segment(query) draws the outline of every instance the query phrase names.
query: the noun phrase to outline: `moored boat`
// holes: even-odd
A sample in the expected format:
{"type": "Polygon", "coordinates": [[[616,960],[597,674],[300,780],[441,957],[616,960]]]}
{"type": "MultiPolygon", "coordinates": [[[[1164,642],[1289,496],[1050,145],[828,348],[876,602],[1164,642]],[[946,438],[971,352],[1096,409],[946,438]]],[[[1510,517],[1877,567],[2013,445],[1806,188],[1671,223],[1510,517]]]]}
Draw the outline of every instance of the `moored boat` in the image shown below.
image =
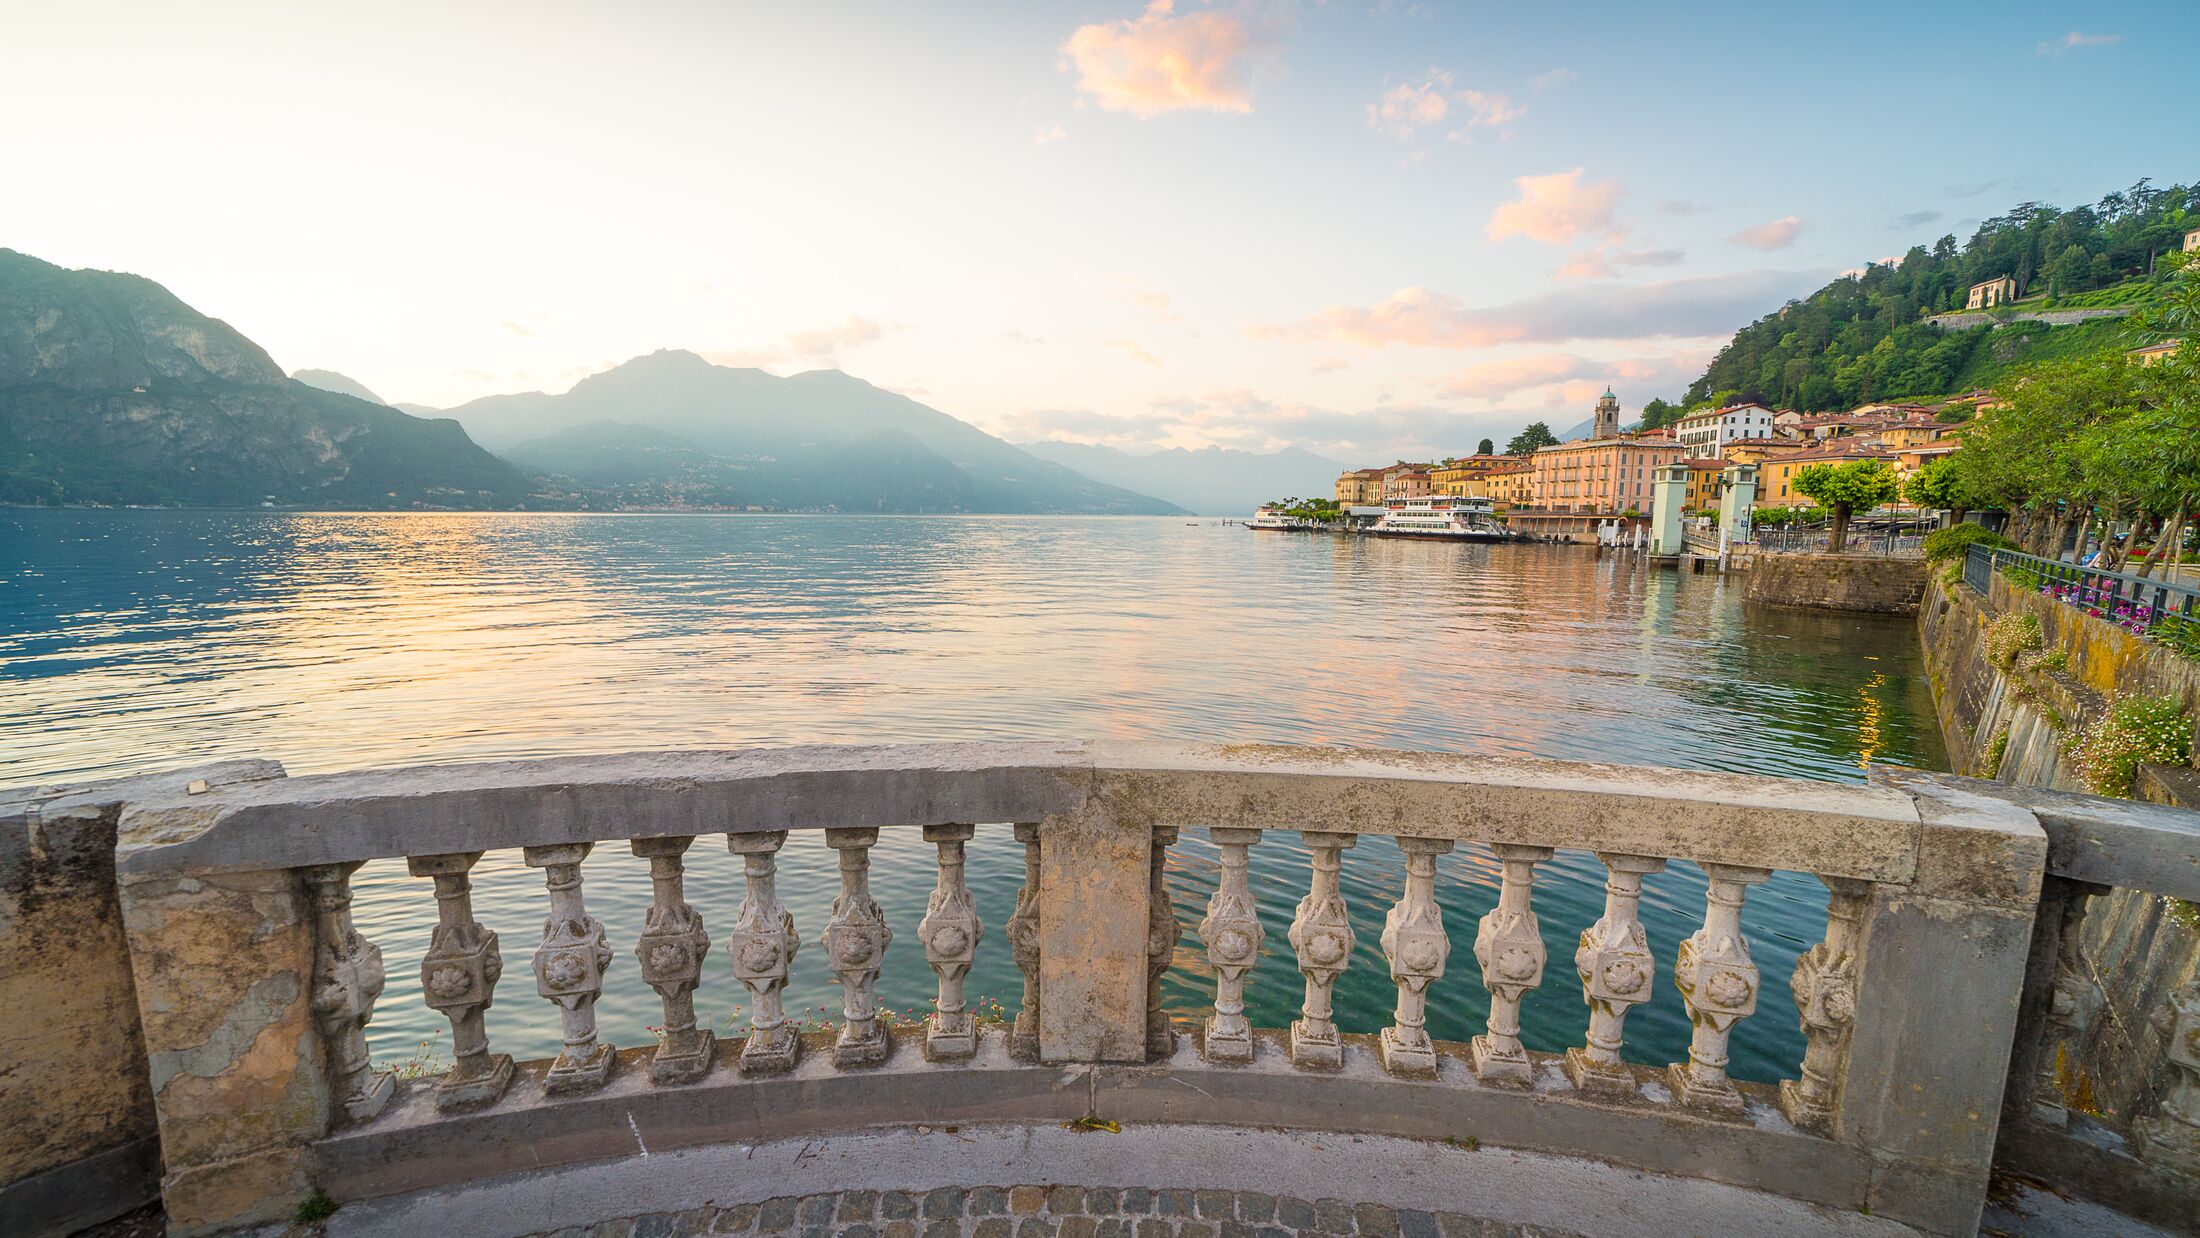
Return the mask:
{"type": "Polygon", "coordinates": [[[1253,518],[1247,522],[1247,527],[1256,530],[1279,531],[1321,531],[1326,527],[1322,522],[1290,514],[1287,509],[1270,505],[1264,505],[1257,508],[1253,518]]]}
{"type": "Polygon", "coordinates": [[[1512,540],[1514,534],[1494,519],[1494,502],[1488,499],[1440,495],[1392,499],[1385,504],[1384,514],[1364,532],[1372,536],[1416,538],[1470,542],[1499,542],[1512,540]]]}

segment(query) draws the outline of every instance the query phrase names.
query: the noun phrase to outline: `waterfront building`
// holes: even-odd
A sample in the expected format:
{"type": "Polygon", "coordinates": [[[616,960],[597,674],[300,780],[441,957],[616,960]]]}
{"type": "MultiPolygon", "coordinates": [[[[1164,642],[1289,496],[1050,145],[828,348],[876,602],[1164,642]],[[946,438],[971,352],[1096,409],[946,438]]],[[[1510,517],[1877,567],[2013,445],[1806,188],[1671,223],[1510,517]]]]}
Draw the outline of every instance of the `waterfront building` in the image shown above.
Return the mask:
{"type": "Polygon", "coordinates": [[[1380,501],[1385,502],[1396,499],[1424,497],[1431,493],[1429,466],[1424,464],[1401,463],[1383,471],[1380,501]]]}
{"type": "Polygon", "coordinates": [[[1515,458],[1499,454],[1477,455],[1452,458],[1430,469],[1431,493],[1461,497],[1486,497],[1486,490],[1479,484],[1490,472],[1515,465],[1515,458]]]}
{"type": "Polygon", "coordinates": [[[1692,414],[1674,423],[1675,439],[1694,456],[1719,459],[1729,443],[1741,440],[1769,438],[1775,435],[1773,411],[1759,404],[1748,403],[1692,414]]]}
{"type": "Polygon", "coordinates": [[[1976,310],[1989,308],[2017,299],[2017,286],[2013,278],[2007,275],[1975,284],[1970,287],[1965,309],[1976,310]]]}
{"type": "Polygon", "coordinates": [[[1532,463],[1515,458],[1513,462],[1493,470],[1480,481],[1484,494],[1503,510],[1524,506],[1532,502],[1535,471],[1532,463]]]}
{"type": "Polygon", "coordinates": [[[1510,518],[1514,528],[1527,532],[1579,541],[1594,540],[1596,523],[1623,518],[1632,510],[1638,517],[1650,509],[1653,474],[1657,466],[1685,458],[1687,449],[1672,441],[1623,436],[1604,440],[1580,440],[1539,449],[1534,456],[1528,503],[1513,508],[1510,518]]]}
{"type": "Polygon", "coordinates": [[[1813,502],[1793,487],[1795,475],[1803,468],[1815,464],[1843,464],[1866,459],[1878,459],[1900,468],[1896,455],[1871,444],[1860,442],[1847,442],[1821,445],[1810,450],[1789,453],[1768,460],[1759,466],[1759,483],[1754,506],[1788,507],[1813,502]]]}
{"type": "Polygon", "coordinates": [[[1345,471],[1337,480],[1334,499],[1341,506],[1374,505],[1382,502],[1382,481],[1385,470],[1379,467],[1345,471]]]}
{"type": "Polygon", "coordinates": [[[1703,458],[1689,458],[1684,462],[1688,470],[1683,503],[1684,510],[1693,511],[1712,511],[1718,508],[1721,496],[1721,485],[1725,470],[1730,462],[1703,458]]]}

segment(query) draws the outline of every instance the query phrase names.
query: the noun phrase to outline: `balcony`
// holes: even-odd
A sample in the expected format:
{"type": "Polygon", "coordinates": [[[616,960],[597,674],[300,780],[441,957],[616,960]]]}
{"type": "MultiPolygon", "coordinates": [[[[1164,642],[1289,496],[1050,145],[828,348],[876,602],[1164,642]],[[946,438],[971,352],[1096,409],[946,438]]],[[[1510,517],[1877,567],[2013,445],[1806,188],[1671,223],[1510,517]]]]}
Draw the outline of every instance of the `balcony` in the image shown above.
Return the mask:
{"type": "MultiPolygon", "coordinates": [[[[1858,787],[1644,768],[1390,752],[1146,744],[955,744],[639,754],[287,777],[267,763],[22,798],[4,810],[36,839],[110,826],[127,969],[134,980],[170,1233],[188,1237],[283,1220],[316,1193],[342,1206],[333,1234],[531,1234],[650,1214],[672,1232],[794,1231],[824,1216],[867,1226],[1051,1215],[1251,1226],[1369,1214],[1377,1225],[1536,1225],[1584,1232],[1976,1233],[1998,1138],[2021,1126],[2033,1170],[2061,1162],[2149,1215],[2190,1216],[2200,1133],[2200,1062],[2188,1063],[2158,1116],[2121,1147],[2069,1133],[2041,1085],[2070,1026],[2067,893],[2042,903],[2043,879],[2200,897],[2200,834],[2190,813],[1904,772],[1858,787]],[[1358,946],[1342,880],[1360,847],[1396,848],[1405,864],[1378,941],[1396,1001],[1378,1033],[1341,1032],[1331,999],[1358,946]],[[363,1032],[397,967],[449,1024],[455,1063],[439,1077],[401,1081],[370,1063],[363,1032]],[[1811,875],[1826,888],[1826,930],[1786,977],[1761,974],[1743,917],[1752,891],[1780,871],[1811,875]],[[387,960],[353,918],[350,877],[366,861],[399,858],[420,882],[419,914],[436,924],[425,957],[387,960]],[[540,942],[503,941],[474,917],[469,874],[487,851],[516,851],[543,876],[540,942]],[[1537,871],[1561,851],[1592,853],[1603,871],[1602,915],[1555,958],[1536,914],[1537,871]],[[922,836],[932,894],[921,920],[891,924],[870,894],[872,848],[892,832],[922,836]],[[1437,856],[1481,847],[1501,874],[1497,905],[1458,941],[1436,906],[1437,856]],[[663,1003],[654,1043],[615,1049],[595,1016],[606,968],[636,966],[663,1003]],[[1192,946],[1180,940],[1163,866],[1188,829],[1217,848],[1220,872],[1192,946]],[[1763,1019],[1798,1020],[1807,1045],[1795,1076],[1767,1086],[1729,1077],[1730,1045],[1763,1019]],[[1287,934],[1263,929],[1248,857],[1280,839],[1304,845],[1310,861],[1287,934]],[[733,923],[706,925],[687,900],[685,856],[721,844],[742,858],[746,894],[733,923]],[[1686,938],[1652,941],[1637,914],[1646,886],[1674,864],[1701,870],[1704,893],[1686,938]],[[580,862],[601,846],[632,857],[616,880],[650,883],[644,922],[609,926],[593,916],[580,862]],[[1006,924],[981,924],[963,874],[970,848],[1012,848],[1025,879],[1006,924]],[[845,1001],[834,1031],[803,1032],[780,1000],[796,958],[836,975],[845,1001]],[[563,1051],[524,1063],[498,1050],[497,1019],[530,998],[556,1008],[563,1051]],[[840,886],[830,909],[786,904],[776,870],[788,847],[835,852],[840,886]],[[973,959],[1010,951],[1024,988],[1012,1020],[984,1022],[963,989],[973,959]],[[1553,1054],[1523,1045],[1519,1012],[1527,1000],[1584,1002],[1587,1036],[1553,1054]],[[938,998],[921,1025],[888,1028],[875,989],[886,967],[929,969],[938,998]],[[1629,1013],[1654,1002],[1685,1008],[1691,1037],[1678,1061],[1629,1052],[1629,1013]],[[1304,997],[1289,1026],[1253,1026],[1243,988],[1257,968],[1295,969],[1304,997]],[[1474,987],[1488,1017],[1465,1043],[1432,1039],[1427,1012],[1474,987]],[[1163,1012],[1161,980],[1188,968],[1213,994],[1196,1021],[1163,1012]],[[749,1010],[739,1035],[721,1039],[695,1015],[698,996],[749,1010]]],[[[67,1166],[0,1190],[0,1211],[54,1198],[67,1166]]],[[[69,995],[8,990],[19,1018],[69,995]]],[[[2172,1007],[2200,1038],[2200,994],[2172,1007]]],[[[76,1062],[109,1076],[130,1062],[76,1062]]]]}

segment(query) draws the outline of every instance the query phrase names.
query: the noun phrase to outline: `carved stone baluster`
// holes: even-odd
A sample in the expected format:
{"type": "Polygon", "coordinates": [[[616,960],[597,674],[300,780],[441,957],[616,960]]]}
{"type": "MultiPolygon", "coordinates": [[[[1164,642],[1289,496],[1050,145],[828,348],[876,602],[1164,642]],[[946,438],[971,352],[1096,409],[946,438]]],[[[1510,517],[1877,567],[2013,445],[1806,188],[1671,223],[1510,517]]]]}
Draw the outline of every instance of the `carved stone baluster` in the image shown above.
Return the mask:
{"type": "Polygon", "coordinates": [[[1674,977],[1688,1007],[1693,1031],[1687,1061],[1670,1065],[1668,1076],[1674,1093],[1688,1106],[1737,1114],[1744,1108],[1741,1098],[1727,1076],[1729,1032],[1735,1022],[1755,1011],[1760,979],[1741,929],[1740,918],[1747,886],[1768,880],[1771,870],[1720,864],[1703,864],[1708,880],[1706,923],[1681,944],[1674,977]]]}
{"type": "Polygon", "coordinates": [[[1379,1043],[1384,1069],[1400,1075],[1433,1075],[1437,1068],[1433,1046],[1425,1030],[1427,989],[1443,975],[1450,947],[1435,897],[1435,857],[1450,852],[1455,844],[1449,839],[1402,837],[1396,840],[1407,861],[1407,879],[1401,899],[1388,913],[1380,940],[1399,991],[1393,1025],[1382,1030],[1379,1043]]]}
{"type": "Polygon", "coordinates": [[[1871,894],[1870,882],[1822,876],[1831,893],[1826,937],[1799,957],[1790,981],[1807,1044],[1799,1079],[1780,1082],[1781,1108],[1796,1127],[1822,1134],[1830,1132],[1838,1100],[1838,1081],[1856,1015],[1857,965],[1856,951],[1862,922],[1871,894]]]}
{"type": "Polygon", "coordinates": [[[1312,853],[1312,873],[1309,894],[1299,902],[1288,936],[1306,983],[1301,1018],[1291,1026],[1291,1051],[1293,1062],[1302,1068],[1335,1069],[1341,1066],[1341,1042],[1333,1018],[1332,994],[1334,984],[1348,966],[1356,941],[1339,884],[1342,851],[1355,845],[1356,835],[1304,830],[1300,835],[1312,853]]]}
{"type": "Polygon", "coordinates": [[[800,1058],[801,1039],[787,1023],[783,1008],[783,996],[792,961],[800,945],[792,915],[779,901],[775,889],[775,855],[787,838],[786,831],[728,834],[728,850],[744,857],[746,890],[727,948],[735,975],[751,994],[750,1032],[739,1057],[745,1074],[763,1074],[790,1070],[800,1058]]]}
{"type": "Polygon", "coordinates": [[[364,1031],[386,979],[380,948],[357,933],[351,912],[350,876],[363,862],[308,866],[303,875],[313,897],[317,931],[312,993],[312,1008],[328,1049],[336,1099],[352,1122],[364,1121],[381,1113],[395,1090],[392,1072],[373,1070],[364,1031]]]}
{"type": "Polygon", "coordinates": [[[2155,1012],[2149,1023],[2166,1038],[2167,1060],[2174,1074],[2156,1115],[2134,1122],[2138,1155],[2148,1162],[2186,1176],[2200,1176],[2200,980],[2191,981],[2173,992],[2166,1004],[2155,1012]]]}
{"type": "Polygon", "coordinates": [[[2091,898],[2109,891],[2109,886],[2048,876],[2047,882],[2062,894],[2056,946],[2054,982],[2043,1017],[2030,1103],[2031,1117],[2057,1129],[2067,1126],[2068,1110],[2061,1067],[2067,1053],[2076,1053],[2104,999],[2083,958],[2081,929],[2091,898]]]}
{"type": "Polygon", "coordinates": [[[560,1007],[563,1047],[544,1080],[547,1095],[565,1095],[595,1090],[607,1081],[617,1060],[612,1046],[597,1039],[594,1008],[613,954],[604,925],[585,912],[580,865],[592,848],[588,843],[523,847],[524,862],[544,870],[551,911],[533,961],[540,995],[560,1007]]]}
{"type": "Polygon", "coordinates": [[[1585,1046],[1568,1049],[1566,1070],[1576,1087],[1586,1093],[1623,1094],[1634,1090],[1634,1081],[1621,1060],[1624,1021],[1629,1009],[1651,997],[1655,965],[1638,912],[1644,876],[1664,870],[1664,858],[1614,853],[1598,853],[1608,872],[1603,916],[1582,934],[1574,963],[1591,1011],[1585,1046]]]}
{"type": "Polygon", "coordinates": [[[1039,1024],[1042,997],[1040,964],[1039,917],[1041,847],[1038,823],[1017,823],[1014,827],[1015,839],[1024,846],[1025,878],[1006,928],[1013,958],[1023,977],[1023,997],[1011,1032],[1010,1051],[1015,1060],[1034,1062],[1040,1057],[1039,1024]]]}
{"type": "Polygon", "coordinates": [[[1177,1036],[1172,1021],[1162,1008],[1161,981],[1168,969],[1181,933],[1165,882],[1166,850],[1179,838],[1177,827],[1155,825],[1152,832],[1149,878],[1148,970],[1147,1049],[1149,1060],[1163,1060],[1174,1054],[1177,1036]]]}
{"type": "Polygon", "coordinates": [[[928,1061],[958,1061],[974,1056],[977,1043],[975,1019],[967,1007],[964,984],[984,929],[965,881],[965,847],[976,831],[969,823],[924,826],[924,837],[938,848],[938,879],[918,931],[928,962],[938,977],[937,1008],[928,1021],[924,1051],[928,1061]]]}
{"type": "Polygon", "coordinates": [[[511,1079],[513,1064],[509,1054],[490,1054],[484,1019],[503,965],[496,935],[475,920],[471,906],[469,873],[482,852],[408,856],[408,871],[415,877],[433,877],[438,903],[438,922],[422,964],[422,988],[426,1004],[448,1017],[453,1028],[453,1064],[437,1087],[437,1109],[448,1112],[490,1105],[500,1099],[511,1079]]]}
{"type": "Polygon", "coordinates": [[[661,996],[664,1014],[663,1033],[650,1065],[650,1079],[659,1084],[684,1084],[704,1078],[715,1064],[715,1035],[710,1029],[697,1027],[693,994],[699,984],[710,943],[702,918],[684,898],[684,854],[695,840],[685,836],[631,840],[632,854],[650,860],[653,898],[636,951],[644,980],[661,996]]]}
{"type": "Polygon", "coordinates": [[[1553,848],[1513,844],[1494,844],[1491,849],[1503,865],[1499,903],[1479,921],[1474,952],[1491,999],[1486,1033],[1472,1038],[1472,1057],[1477,1076],[1485,1082],[1526,1083],[1532,1080],[1532,1068],[1519,1036],[1521,1003],[1526,992],[1540,985],[1547,954],[1531,901],[1534,865],[1552,857],[1553,848]]]}
{"type": "Polygon", "coordinates": [[[875,986],[892,933],[869,889],[869,851],[879,837],[877,828],[826,829],[827,844],[839,852],[840,889],[822,940],[829,966],[843,988],[843,1024],[832,1051],[834,1064],[844,1068],[884,1062],[891,1049],[891,1040],[877,1022],[875,986]]]}
{"type": "Polygon", "coordinates": [[[1248,886],[1249,848],[1260,840],[1262,830],[1219,827],[1209,832],[1222,853],[1220,879],[1198,930],[1217,975],[1217,998],[1203,1031],[1203,1057],[1213,1063],[1241,1063],[1252,1061],[1255,1046],[1244,1011],[1243,980],[1256,963],[1265,938],[1248,886]]]}

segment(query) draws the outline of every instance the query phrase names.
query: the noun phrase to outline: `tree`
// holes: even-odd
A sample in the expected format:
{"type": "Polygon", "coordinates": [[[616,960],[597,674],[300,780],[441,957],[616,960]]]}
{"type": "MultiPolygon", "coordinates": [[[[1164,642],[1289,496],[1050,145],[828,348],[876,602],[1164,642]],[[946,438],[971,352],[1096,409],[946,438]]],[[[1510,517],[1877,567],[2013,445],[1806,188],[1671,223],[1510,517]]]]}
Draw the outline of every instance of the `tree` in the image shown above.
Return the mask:
{"type": "Polygon", "coordinates": [[[1797,471],[1793,483],[1794,489],[1830,510],[1832,519],[1829,535],[1829,550],[1836,554],[1845,550],[1848,525],[1855,510],[1868,511],[1895,498],[1898,490],[1898,475],[1884,460],[1866,459],[1836,465],[1826,463],[1807,465],[1797,471]]]}
{"type": "Polygon", "coordinates": [[[1904,482],[1903,495],[1906,500],[1922,508],[1950,511],[1959,523],[1964,515],[1979,504],[1969,491],[1952,456],[1944,456],[1924,464],[1904,482]]]}
{"type": "Polygon", "coordinates": [[[1484,438],[1477,444],[1476,454],[1484,456],[1495,454],[1495,447],[1492,439],[1484,438]]]}
{"type": "Polygon", "coordinates": [[[1660,398],[1653,398],[1643,406],[1640,428],[1645,431],[1658,429],[1670,424],[1679,418],[1679,408],[1660,398]]]}
{"type": "Polygon", "coordinates": [[[1527,426],[1511,440],[1506,449],[1505,454],[1518,457],[1531,455],[1540,447],[1556,445],[1559,441],[1546,423],[1539,421],[1527,426]]]}

